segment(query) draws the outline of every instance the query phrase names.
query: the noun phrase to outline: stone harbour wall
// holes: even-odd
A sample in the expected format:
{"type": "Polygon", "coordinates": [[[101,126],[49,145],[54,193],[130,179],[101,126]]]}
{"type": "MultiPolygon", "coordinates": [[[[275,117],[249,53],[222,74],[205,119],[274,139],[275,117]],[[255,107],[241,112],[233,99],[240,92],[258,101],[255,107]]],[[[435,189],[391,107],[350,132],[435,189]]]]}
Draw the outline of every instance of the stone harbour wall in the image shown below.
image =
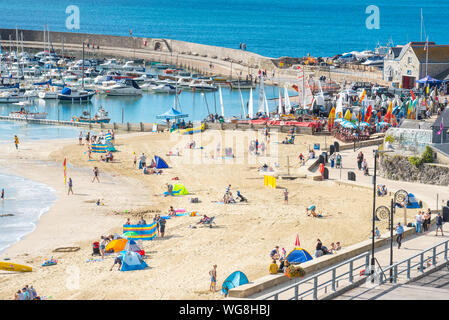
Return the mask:
{"type": "Polygon", "coordinates": [[[449,185],[449,166],[436,164],[425,163],[418,167],[410,163],[407,157],[396,155],[392,156],[388,155],[383,155],[380,159],[380,175],[385,178],[402,181],[439,185],[449,185]]]}

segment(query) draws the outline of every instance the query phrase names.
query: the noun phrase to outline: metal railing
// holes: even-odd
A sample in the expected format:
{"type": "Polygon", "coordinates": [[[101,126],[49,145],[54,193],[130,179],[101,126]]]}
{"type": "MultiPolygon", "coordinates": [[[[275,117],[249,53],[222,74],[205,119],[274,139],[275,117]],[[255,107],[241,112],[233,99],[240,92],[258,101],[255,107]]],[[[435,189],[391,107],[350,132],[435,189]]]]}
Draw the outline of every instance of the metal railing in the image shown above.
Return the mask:
{"type": "MultiPolygon", "coordinates": [[[[370,253],[366,252],[349,260],[343,262],[318,273],[310,276],[298,282],[277,290],[272,293],[262,296],[261,300],[277,300],[281,299],[286,300],[301,300],[312,295],[312,299],[317,300],[320,293],[327,294],[330,288],[330,292],[336,292],[340,283],[344,281],[346,286],[354,283],[354,277],[369,279],[370,261],[370,253]]],[[[408,258],[389,266],[384,267],[383,269],[379,267],[379,271],[372,275],[378,279],[372,279],[376,284],[374,288],[388,281],[395,284],[402,280],[408,281],[417,276],[424,274],[426,268],[438,266],[445,263],[449,270],[448,250],[449,252],[449,239],[442,242],[408,258]]]]}
{"type": "Polygon", "coordinates": [[[423,274],[425,269],[440,264],[444,263],[448,266],[448,258],[449,240],[446,240],[411,257],[384,268],[379,275],[380,284],[388,282],[397,283],[403,275],[406,280],[410,280],[413,276],[417,276],[423,274]],[[438,263],[439,256],[443,256],[443,260],[438,263]]]}
{"type": "Polygon", "coordinates": [[[307,297],[311,296],[316,301],[320,292],[324,291],[324,294],[328,294],[329,288],[331,292],[335,292],[342,281],[348,284],[354,283],[354,278],[363,270],[367,270],[369,267],[369,261],[370,253],[366,252],[318,273],[310,276],[298,282],[281,289],[279,289],[268,295],[261,297],[262,300],[279,300],[280,295],[286,294],[287,298],[282,297],[282,299],[289,300],[302,300],[307,297]]]}

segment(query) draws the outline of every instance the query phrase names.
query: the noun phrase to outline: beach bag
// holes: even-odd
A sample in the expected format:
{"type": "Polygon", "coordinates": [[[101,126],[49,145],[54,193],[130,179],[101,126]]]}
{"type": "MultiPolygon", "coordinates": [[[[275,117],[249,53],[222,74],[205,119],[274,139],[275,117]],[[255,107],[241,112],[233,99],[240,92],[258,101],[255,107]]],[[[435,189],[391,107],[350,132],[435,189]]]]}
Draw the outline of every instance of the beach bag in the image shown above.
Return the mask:
{"type": "Polygon", "coordinates": [[[190,201],[192,203],[198,203],[199,202],[198,198],[191,198],[190,201]]]}

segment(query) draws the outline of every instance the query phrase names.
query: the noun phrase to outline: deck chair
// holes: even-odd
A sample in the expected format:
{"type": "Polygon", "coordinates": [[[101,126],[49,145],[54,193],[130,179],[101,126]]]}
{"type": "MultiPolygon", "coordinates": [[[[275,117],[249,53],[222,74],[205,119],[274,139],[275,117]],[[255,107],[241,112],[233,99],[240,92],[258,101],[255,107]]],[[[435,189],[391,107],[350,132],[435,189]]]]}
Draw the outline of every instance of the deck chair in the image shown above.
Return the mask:
{"type": "Polygon", "coordinates": [[[212,228],[212,225],[216,223],[214,221],[215,217],[211,217],[208,221],[204,222],[203,225],[209,225],[210,228],[212,228]]]}

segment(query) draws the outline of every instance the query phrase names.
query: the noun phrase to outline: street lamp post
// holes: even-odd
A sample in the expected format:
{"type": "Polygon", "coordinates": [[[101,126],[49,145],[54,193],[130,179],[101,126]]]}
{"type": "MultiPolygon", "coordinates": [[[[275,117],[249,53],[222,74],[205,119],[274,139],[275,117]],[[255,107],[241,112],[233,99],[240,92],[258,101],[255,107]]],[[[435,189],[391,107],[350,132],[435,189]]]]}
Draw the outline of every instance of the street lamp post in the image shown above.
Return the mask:
{"type": "Polygon", "coordinates": [[[375,253],[375,231],[376,209],[376,182],[377,162],[378,150],[373,150],[374,156],[374,164],[373,185],[373,202],[372,223],[372,234],[371,255],[371,271],[370,273],[372,277],[371,281],[374,282],[375,257],[374,255],[375,253]]]}

